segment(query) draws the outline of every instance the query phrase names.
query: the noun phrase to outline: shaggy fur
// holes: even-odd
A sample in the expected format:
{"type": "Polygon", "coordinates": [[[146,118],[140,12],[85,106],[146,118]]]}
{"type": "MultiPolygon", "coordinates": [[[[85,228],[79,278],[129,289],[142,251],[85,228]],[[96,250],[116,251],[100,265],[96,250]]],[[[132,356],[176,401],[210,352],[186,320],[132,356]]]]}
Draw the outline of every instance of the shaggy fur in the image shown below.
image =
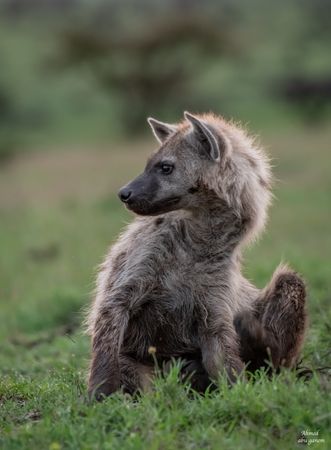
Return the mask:
{"type": "Polygon", "coordinates": [[[150,125],[161,146],[150,158],[143,174],[122,189],[119,195],[128,208],[139,215],[113,246],[101,267],[97,282],[97,291],[88,319],[89,331],[92,337],[92,354],[89,378],[89,393],[97,397],[108,395],[121,388],[128,393],[147,389],[153,374],[153,355],[161,365],[174,358],[181,358],[186,362],[183,368],[184,377],[190,377],[194,387],[202,391],[224,370],[230,382],[234,381],[248,363],[252,370],[264,365],[270,357],[274,367],[293,367],[298,358],[306,326],[305,299],[305,287],[300,277],[284,265],[278,268],[268,286],[263,290],[258,289],[241,275],[241,253],[243,246],[256,237],[264,227],[271,196],[270,191],[271,174],[268,160],[263,152],[247,134],[237,126],[211,114],[195,116],[185,112],[185,120],[176,126],[149,119],[150,125]]]}

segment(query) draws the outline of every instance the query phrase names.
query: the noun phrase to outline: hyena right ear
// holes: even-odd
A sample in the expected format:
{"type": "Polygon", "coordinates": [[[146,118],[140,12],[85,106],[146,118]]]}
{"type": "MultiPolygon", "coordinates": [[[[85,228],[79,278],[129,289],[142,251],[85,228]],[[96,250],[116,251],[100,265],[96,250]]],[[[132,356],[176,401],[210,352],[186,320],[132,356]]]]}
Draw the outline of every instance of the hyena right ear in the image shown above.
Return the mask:
{"type": "Polygon", "coordinates": [[[184,117],[191,123],[193,130],[193,136],[201,145],[210,159],[216,162],[221,162],[221,156],[225,153],[226,147],[226,143],[225,139],[221,136],[206,122],[199,117],[191,114],[185,110],[184,117]]]}
{"type": "Polygon", "coordinates": [[[153,132],[153,133],[160,144],[161,144],[169,137],[177,131],[177,126],[173,125],[167,123],[161,122],[153,118],[149,117],[147,120],[153,132]]]}

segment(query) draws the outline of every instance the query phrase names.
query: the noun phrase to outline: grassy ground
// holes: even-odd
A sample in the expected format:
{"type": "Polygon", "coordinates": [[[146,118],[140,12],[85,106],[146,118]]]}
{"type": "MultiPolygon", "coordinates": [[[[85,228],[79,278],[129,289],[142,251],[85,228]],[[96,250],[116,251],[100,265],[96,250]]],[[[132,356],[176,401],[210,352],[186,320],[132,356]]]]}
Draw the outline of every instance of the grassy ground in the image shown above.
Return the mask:
{"type": "MultiPolygon", "coordinates": [[[[136,402],[120,394],[115,395],[101,404],[87,404],[85,378],[90,344],[81,329],[82,310],[89,300],[96,268],[108,246],[129,217],[115,197],[116,190],[143,167],[145,155],[154,147],[148,142],[105,149],[64,149],[19,156],[0,170],[0,347],[0,448],[10,449],[202,449],[292,449],[296,447],[299,433],[306,430],[320,433],[314,438],[325,439],[324,443],[314,444],[323,449],[331,446],[330,379],[326,374],[315,373],[310,382],[297,381],[293,374],[285,373],[269,382],[262,373],[254,383],[239,383],[230,390],[221,382],[219,391],[203,397],[189,395],[186,387],[177,383],[177,367],[166,380],[156,380],[154,391],[136,402]]],[[[323,129],[307,131],[296,129],[291,131],[269,133],[262,137],[274,159],[276,177],[275,198],[267,231],[259,243],[247,251],[245,269],[248,276],[260,286],[267,282],[280,259],[286,260],[306,277],[310,292],[309,305],[311,325],[304,351],[304,365],[315,368],[330,365],[330,299],[331,251],[330,214],[331,185],[329,145],[331,130],[323,129]]]]}

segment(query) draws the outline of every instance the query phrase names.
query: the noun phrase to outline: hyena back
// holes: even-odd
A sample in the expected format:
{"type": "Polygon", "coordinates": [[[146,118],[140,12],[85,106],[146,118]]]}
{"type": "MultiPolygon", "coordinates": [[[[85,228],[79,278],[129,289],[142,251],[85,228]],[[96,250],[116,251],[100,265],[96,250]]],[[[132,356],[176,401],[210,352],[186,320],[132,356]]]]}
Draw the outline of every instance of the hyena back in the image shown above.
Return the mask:
{"type": "Polygon", "coordinates": [[[300,277],[284,266],[276,271],[270,284],[263,290],[259,290],[241,275],[241,250],[245,244],[255,238],[264,227],[271,196],[270,191],[271,175],[268,160],[263,152],[247,134],[237,126],[211,114],[196,116],[185,112],[185,121],[173,126],[149,118],[149,123],[161,146],[150,158],[143,173],[119,191],[119,198],[138,216],[112,247],[99,272],[96,296],[89,313],[88,324],[92,339],[92,354],[89,379],[89,393],[98,397],[110,394],[119,389],[132,393],[147,388],[153,375],[153,358],[150,353],[151,347],[155,353],[154,357],[162,364],[174,358],[182,358],[190,363],[186,366],[194,369],[197,388],[202,390],[223,371],[233,382],[248,362],[251,368],[261,367],[269,355],[275,367],[285,366],[292,367],[298,359],[306,326],[305,299],[305,287],[300,277]]]}

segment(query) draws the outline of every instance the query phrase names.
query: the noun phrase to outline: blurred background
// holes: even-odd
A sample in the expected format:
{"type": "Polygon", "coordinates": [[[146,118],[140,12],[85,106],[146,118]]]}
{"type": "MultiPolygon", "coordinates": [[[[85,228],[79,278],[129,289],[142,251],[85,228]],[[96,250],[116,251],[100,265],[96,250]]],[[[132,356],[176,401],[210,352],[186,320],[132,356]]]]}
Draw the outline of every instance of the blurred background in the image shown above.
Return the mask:
{"type": "MultiPolygon", "coordinates": [[[[261,287],[282,258],[306,276],[311,295],[312,328],[306,354],[330,333],[328,314],[330,297],[331,203],[331,57],[330,1],[326,0],[280,0],[276,2],[233,0],[139,0],[0,0],[0,337],[4,338],[0,366],[4,372],[14,369],[29,373],[67,363],[82,368],[87,354],[87,340],[81,334],[82,309],[90,300],[97,265],[120,230],[131,218],[116,198],[117,189],[144,168],[145,158],[156,146],[146,123],[147,115],[169,122],[180,120],[185,109],[194,112],[213,111],[243,123],[261,139],[273,161],[275,176],[275,197],[267,232],[246,254],[245,273],[261,287]]],[[[313,358],[321,358],[315,351],[313,358]]]]}

